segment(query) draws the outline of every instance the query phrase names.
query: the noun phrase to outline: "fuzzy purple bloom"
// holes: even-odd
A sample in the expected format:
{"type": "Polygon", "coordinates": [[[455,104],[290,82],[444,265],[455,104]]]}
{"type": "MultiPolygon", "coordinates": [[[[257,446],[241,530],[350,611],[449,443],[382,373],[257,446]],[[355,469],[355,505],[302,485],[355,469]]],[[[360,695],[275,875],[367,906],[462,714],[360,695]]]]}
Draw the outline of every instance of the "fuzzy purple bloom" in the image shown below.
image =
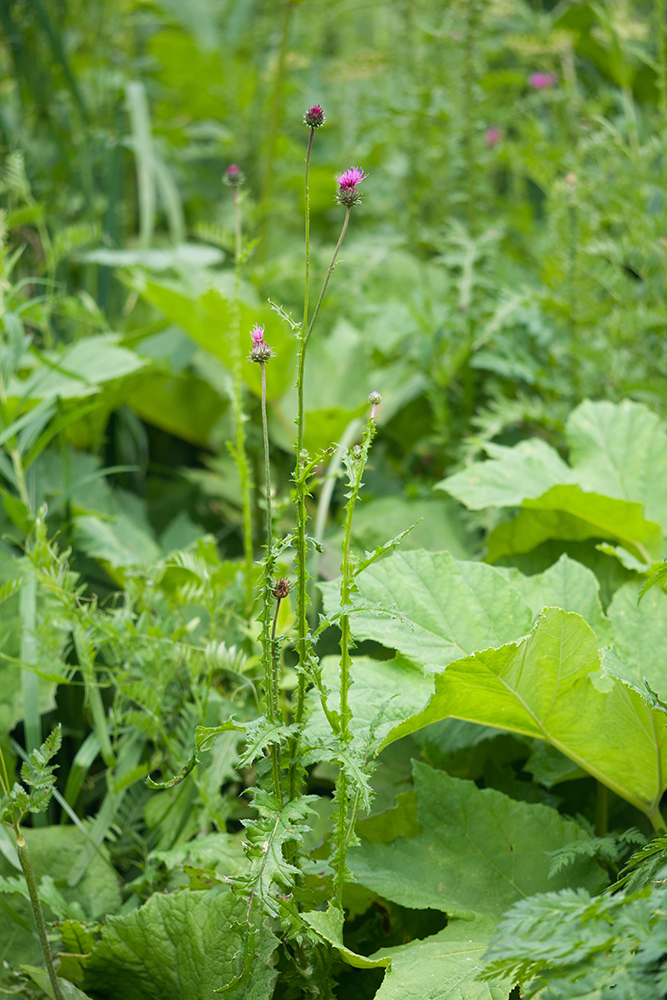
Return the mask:
{"type": "Polygon", "coordinates": [[[501,140],[503,133],[499,127],[493,126],[485,131],[484,140],[488,147],[492,148],[501,140]]]}
{"type": "Polygon", "coordinates": [[[318,103],[305,112],[303,120],[304,124],[312,128],[319,128],[325,123],[326,119],[324,111],[318,103]]]}
{"type": "Polygon", "coordinates": [[[264,340],[264,325],[255,324],[250,333],[252,344],[252,348],[248,360],[254,362],[264,362],[270,360],[274,354],[273,349],[264,340]]]}
{"type": "Polygon", "coordinates": [[[239,166],[235,164],[230,164],[224,173],[223,180],[228,186],[237,187],[243,183],[244,179],[244,175],[239,166]]]}
{"type": "Polygon", "coordinates": [[[558,78],[554,73],[537,72],[530,75],[528,79],[528,83],[530,87],[537,90],[546,89],[558,85],[558,78]]]}
{"type": "Polygon", "coordinates": [[[352,167],[336,177],[339,188],[337,196],[337,203],[350,207],[360,202],[360,196],[357,190],[357,185],[367,178],[368,174],[364,173],[362,168],[356,167],[352,167]]]}

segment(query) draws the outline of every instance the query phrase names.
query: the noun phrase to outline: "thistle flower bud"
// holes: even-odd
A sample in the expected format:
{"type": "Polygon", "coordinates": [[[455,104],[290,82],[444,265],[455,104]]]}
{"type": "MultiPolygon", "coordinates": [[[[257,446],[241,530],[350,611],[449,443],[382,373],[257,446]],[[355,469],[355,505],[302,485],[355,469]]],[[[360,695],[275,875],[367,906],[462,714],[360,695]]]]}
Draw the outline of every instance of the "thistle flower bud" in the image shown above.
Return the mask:
{"type": "Polygon", "coordinates": [[[274,355],[273,349],[264,340],[264,325],[255,324],[250,334],[253,346],[247,360],[258,363],[270,360],[274,355]]]}
{"type": "Polygon", "coordinates": [[[244,180],[244,175],[240,168],[235,164],[230,164],[223,175],[223,182],[229,186],[233,187],[237,187],[243,184],[244,180]]]}
{"type": "Polygon", "coordinates": [[[305,112],[303,119],[304,124],[314,129],[322,126],[326,120],[325,114],[321,106],[318,104],[312,107],[305,112]]]}
{"type": "Polygon", "coordinates": [[[272,590],[272,593],[275,598],[279,600],[286,598],[292,589],[292,585],[288,579],[281,577],[275,584],[272,590]]]}
{"type": "Polygon", "coordinates": [[[376,391],[372,391],[369,395],[368,400],[372,406],[370,418],[372,420],[374,420],[376,412],[376,408],[380,403],[382,399],[380,392],[376,391]]]}
{"type": "Polygon", "coordinates": [[[338,203],[347,207],[351,207],[359,203],[361,199],[356,186],[368,177],[364,173],[362,168],[352,167],[347,170],[342,174],[336,177],[339,187],[336,199],[338,203]]]}

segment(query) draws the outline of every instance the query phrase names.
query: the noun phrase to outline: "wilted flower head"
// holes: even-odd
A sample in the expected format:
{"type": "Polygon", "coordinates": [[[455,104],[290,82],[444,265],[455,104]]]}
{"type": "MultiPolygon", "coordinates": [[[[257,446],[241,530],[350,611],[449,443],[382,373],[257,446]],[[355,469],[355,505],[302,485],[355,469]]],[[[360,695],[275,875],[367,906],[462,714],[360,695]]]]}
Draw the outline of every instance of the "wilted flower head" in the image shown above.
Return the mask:
{"type": "Polygon", "coordinates": [[[546,89],[558,85],[558,78],[554,73],[537,72],[530,75],[528,79],[528,83],[530,87],[537,90],[546,89]]]}
{"type": "Polygon", "coordinates": [[[234,164],[230,164],[223,175],[223,182],[230,186],[236,187],[242,184],[244,180],[244,175],[238,165],[234,164]]]}
{"type": "Polygon", "coordinates": [[[253,345],[248,360],[254,362],[264,362],[270,360],[273,356],[273,349],[264,340],[264,325],[255,324],[250,334],[253,345]]]}
{"type": "Polygon", "coordinates": [[[501,140],[503,133],[501,129],[496,126],[492,126],[485,132],[484,139],[486,145],[492,148],[501,140]]]}
{"type": "Polygon", "coordinates": [[[293,587],[287,578],[281,577],[275,584],[272,590],[273,596],[278,599],[283,599],[287,597],[293,587]]]}
{"type": "Polygon", "coordinates": [[[360,202],[360,196],[356,186],[368,177],[364,173],[362,168],[352,167],[336,177],[339,188],[337,195],[337,203],[350,207],[360,202]]]}
{"type": "Polygon", "coordinates": [[[304,124],[312,128],[319,128],[325,123],[326,119],[324,111],[320,105],[316,104],[305,112],[303,120],[304,124]]]}

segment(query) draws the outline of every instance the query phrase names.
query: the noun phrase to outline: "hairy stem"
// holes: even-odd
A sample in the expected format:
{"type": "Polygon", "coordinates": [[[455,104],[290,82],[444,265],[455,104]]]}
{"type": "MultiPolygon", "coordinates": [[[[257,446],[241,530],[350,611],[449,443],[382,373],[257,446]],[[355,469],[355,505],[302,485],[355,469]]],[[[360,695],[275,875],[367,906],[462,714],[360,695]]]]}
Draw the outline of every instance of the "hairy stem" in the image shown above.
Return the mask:
{"type": "MultiPolygon", "coordinates": [[[[303,717],[307,684],[306,679],[308,668],[308,631],[307,608],[309,601],[307,593],[308,575],[306,565],[307,548],[306,539],[306,529],[308,518],[306,503],[308,492],[307,475],[303,453],[303,441],[305,420],[303,398],[306,348],[336,263],[337,257],[349,224],[350,207],[347,207],[342,229],[331,260],[313,316],[306,328],[305,310],[299,346],[297,385],[297,416],[298,436],[295,475],[297,512],[295,537],[297,569],[297,622],[299,673],[295,722],[300,723],[303,717]]],[[[296,793],[296,771],[293,766],[290,786],[292,795],[296,793]]]]}
{"type": "MultiPolygon", "coordinates": [[[[266,401],[266,372],[265,361],[260,360],[262,386],[261,405],[264,451],[265,484],[266,538],[266,552],[263,594],[262,631],[262,657],[264,672],[265,710],[271,722],[275,722],[278,715],[278,703],[277,674],[274,655],[275,633],[275,618],[271,612],[273,597],[273,568],[274,564],[271,492],[270,457],[266,401]]],[[[271,748],[271,756],[273,779],[276,793],[282,804],[282,791],[280,775],[280,752],[278,746],[274,744],[271,748]]]]}
{"type": "Polygon", "coordinates": [[[51,949],[47,934],[42,908],[40,903],[36,881],[29,854],[27,844],[17,825],[15,825],[18,855],[27,885],[31,904],[41,946],[49,977],[55,997],[59,1000],[64,1000],[58,979],[51,949]]]}
{"type": "MultiPolygon", "coordinates": [[[[349,699],[352,635],[349,614],[342,614],[340,621],[341,636],[340,641],[340,728],[339,739],[341,750],[340,768],[336,791],[336,798],[338,807],[336,848],[334,866],[334,896],[337,907],[342,908],[342,895],[345,878],[349,820],[349,791],[343,756],[349,747],[352,739],[351,724],[352,715],[349,705],[349,699]]],[[[376,428],[373,417],[368,421],[362,444],[347,458],[348,488],[342,554],[340,600],[342,609],[349,605],[351,599],[354,570],[351,554],[351,539],[354,510],[362,485],[362,477],[376,428]]]]}

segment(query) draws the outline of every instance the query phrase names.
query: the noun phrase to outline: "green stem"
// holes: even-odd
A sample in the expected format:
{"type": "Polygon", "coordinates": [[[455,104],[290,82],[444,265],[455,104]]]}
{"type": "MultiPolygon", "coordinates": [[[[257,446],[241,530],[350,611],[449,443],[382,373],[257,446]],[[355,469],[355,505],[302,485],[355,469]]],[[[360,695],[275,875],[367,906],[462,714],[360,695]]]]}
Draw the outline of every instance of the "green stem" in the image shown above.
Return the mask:
{"type": "Polygon", "coordinates": [[[331,260],[314,313],[307,328],[302,328],[299,349],[297,385],[297,415],[298,437],[295,476],[297,517],[296,522],[297,594],[297,618],[298,654],[300,667],[295,716],[295,722],[301,723],[305,706],[306,682],[306,672],[308,668],[307,609],[308,603],[306,557],[307,552],[306,537],[306,528],[308,517],[306,505],[307,489],[307,478],[302,453],[305,420],[303,398],[306,348],[337,260],[338,254],[348,227],[351,208],[347,207],[342,229],[331,260]]]}
{"type": "MultiPolygon", "coordinates": [[[[276,721],[278,714],[278,697],[277,672],[275,664],[275,627],[277,608],[271,624],[271,609],[273,598],[273,544],[270,457],[266,400],[266,374],[265,361],[260,361],[262,386],[261,405],[264,451],[265,477],[266,539],[266,555],[263,594],[262,633],[262,655],[264,671],[264,683],[267,715],[272,723],[276,721]]],[[[282,791],[280,775],[280,750],[274,743],[271,748],[271,756],[273,779],[276,794],[282,805],[282,791]]]]}
{"type": "MultiPolygon", "coordinates": [[[[351,555],[351,539],[354,510],[362,485],[362,477],[376,428],[372,417],[368,422],[362,443],[356,455],[348,457],[349,489],[345,521],[342,554],[340,599],[342,608],[348,605],[351,599],[354,570],[351,555]]],[[[342,895],[345,878],[349,823],[349,801],[348,784],[343,756],[341,755],[339,776],[337,782],[336,797],[338,808],[337,831],[338,832],[334,867],[334,894],[336,905],[342,908],[342,895]]],[[[342,752],[347,750],[352,741],[351,724],[352,715],[349,705],[349,699],[352,635],[349,614],[342,614],[340,621],[341,636],[340,641],[340,728],[339,739],[342,752]]]]}
{"type": "Polygon", "coordinates": [[[48,973],[56,1000],[65,1000],[58,980],[53,957],[48,939],[43,913],[38,893],[36,881],[29,854],[27,844],[17,825],[16,824],[17,849],[20,862],[27,883],[30,900],[48,973]]]}
{"type": "Polygon", "coordinates": [[[241,335],[240,288],[242,258],[242,230],[239,194],[238,186],[234,186],[233,192],[235,227],[235,279],[233,317],[234,350],[233,355],[233,403],[235,438],[234,455],[240,479],[242,503],[242,526],[245,572],[244,598],[246,615],[250,615],[252,608],[253,584],[253,556],[251,482],[245,444],[246,439],[244,425],[241,345],[240,341],[241,335]]]}

